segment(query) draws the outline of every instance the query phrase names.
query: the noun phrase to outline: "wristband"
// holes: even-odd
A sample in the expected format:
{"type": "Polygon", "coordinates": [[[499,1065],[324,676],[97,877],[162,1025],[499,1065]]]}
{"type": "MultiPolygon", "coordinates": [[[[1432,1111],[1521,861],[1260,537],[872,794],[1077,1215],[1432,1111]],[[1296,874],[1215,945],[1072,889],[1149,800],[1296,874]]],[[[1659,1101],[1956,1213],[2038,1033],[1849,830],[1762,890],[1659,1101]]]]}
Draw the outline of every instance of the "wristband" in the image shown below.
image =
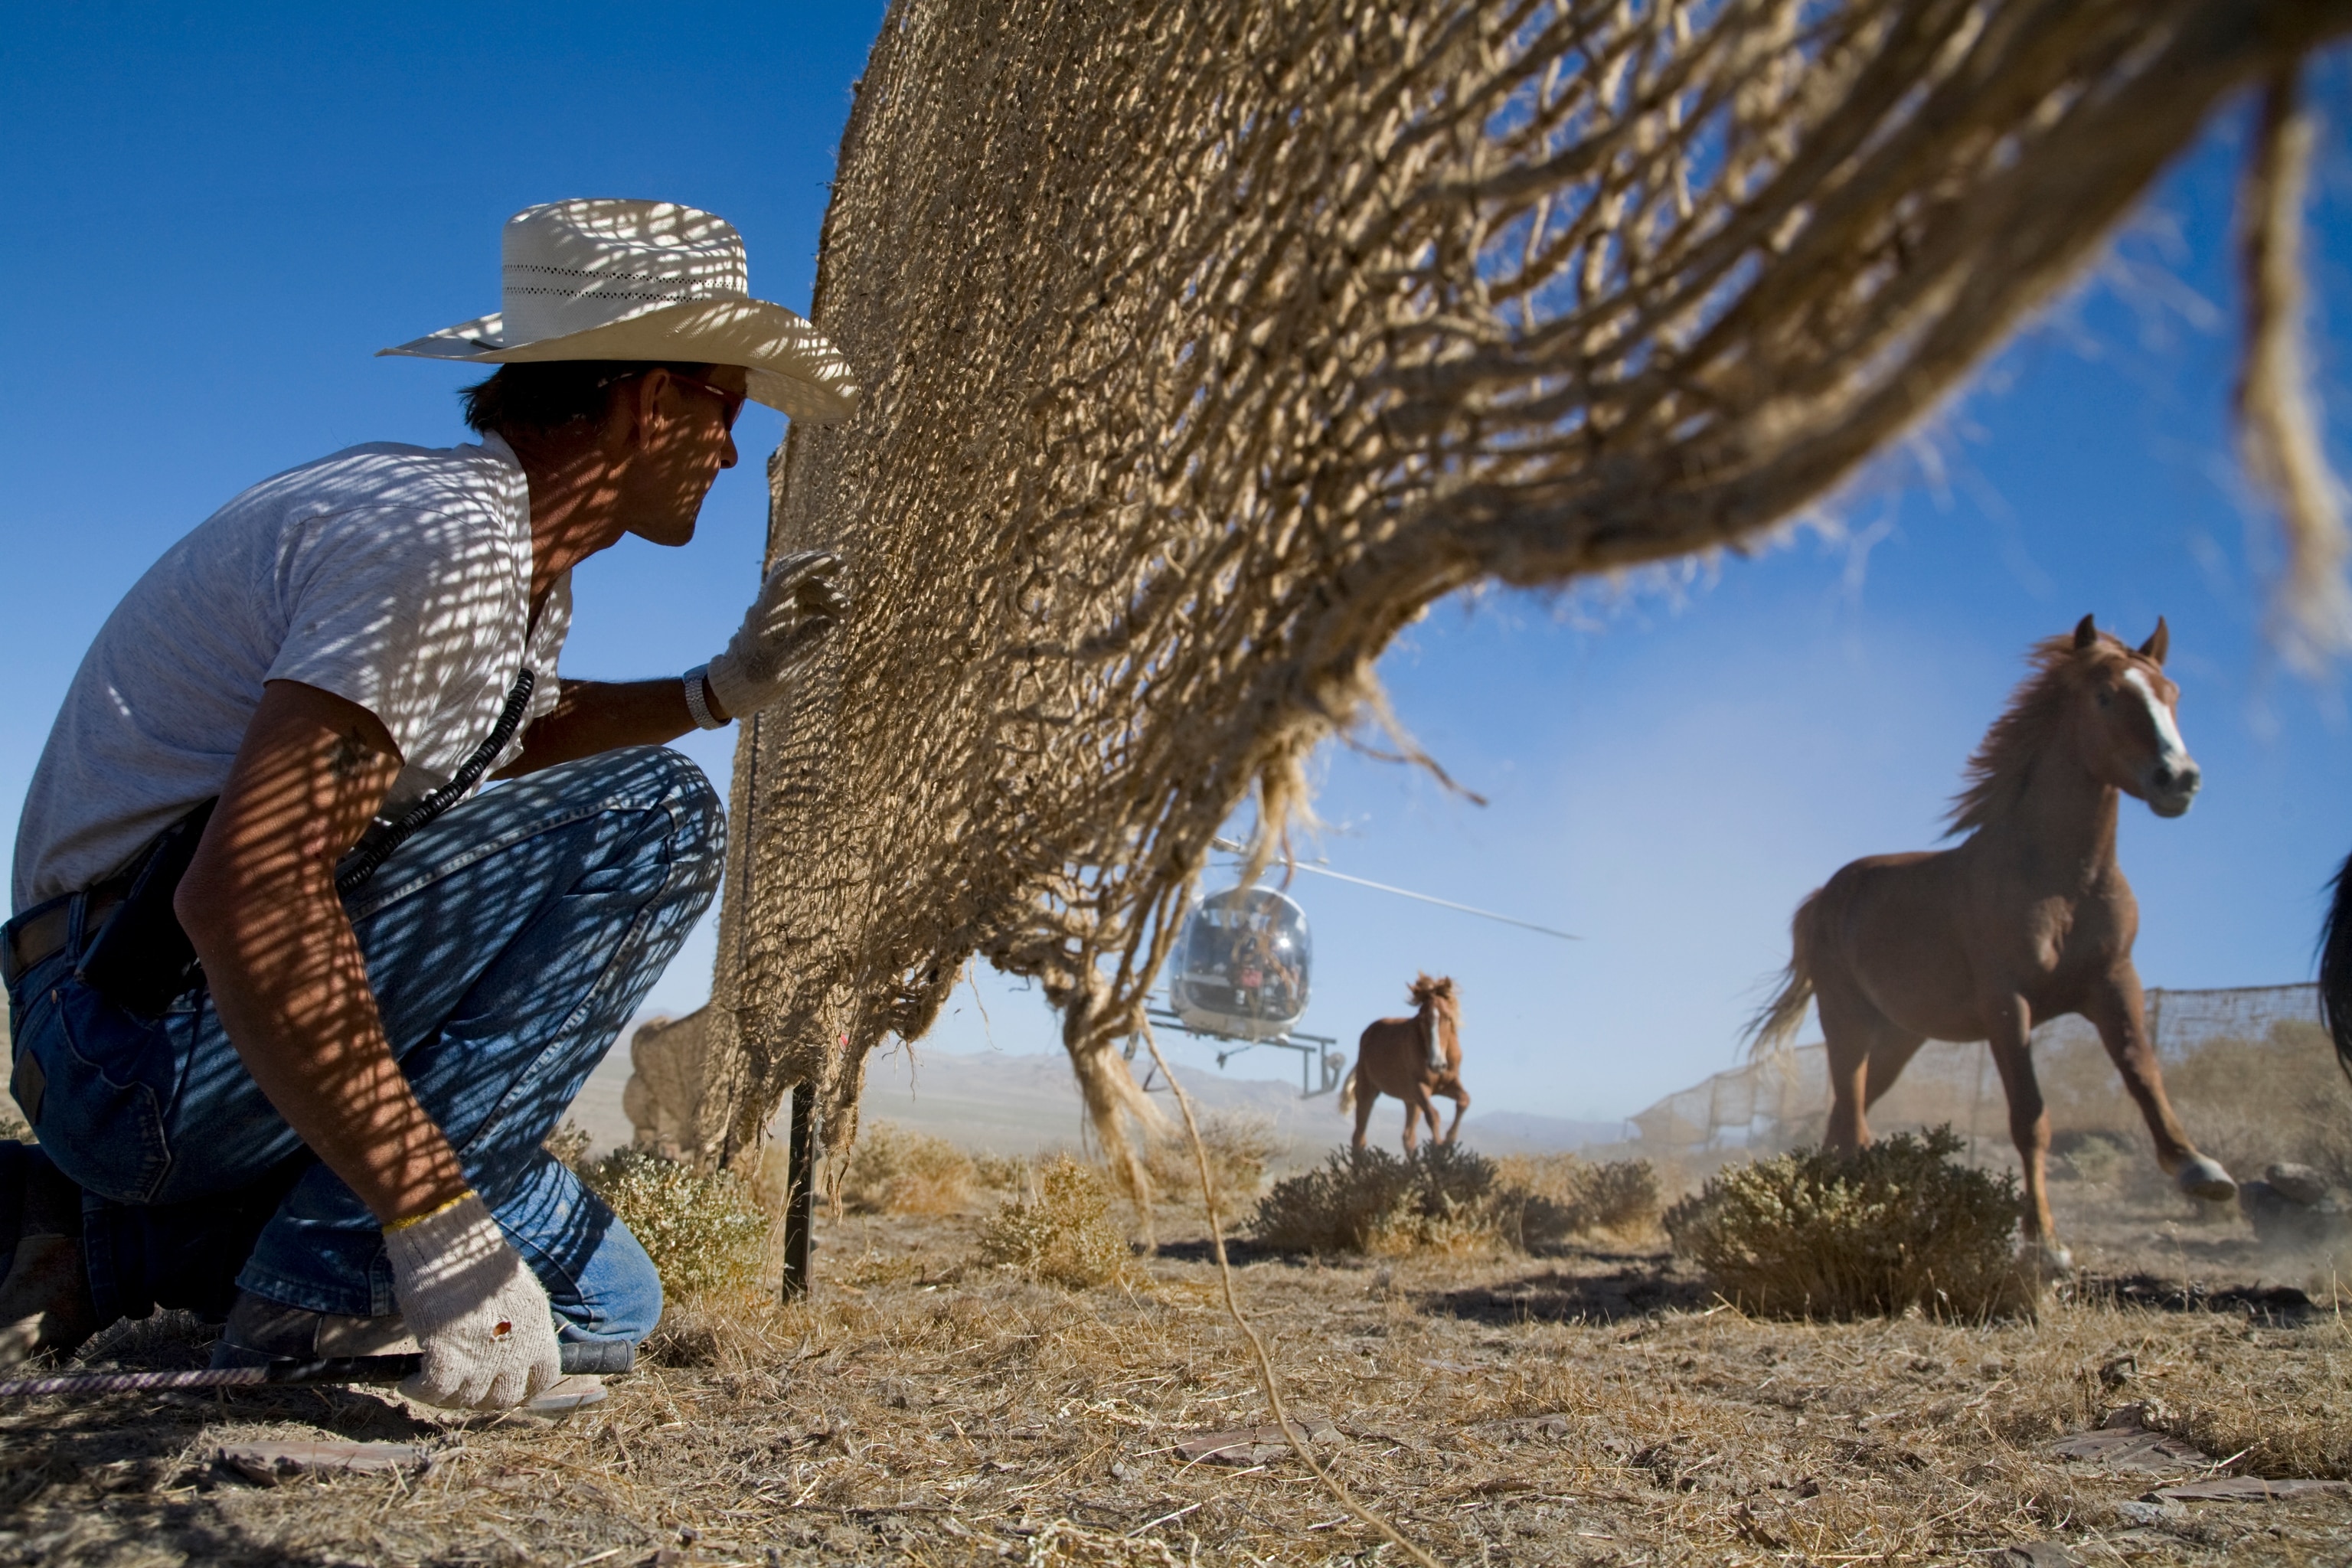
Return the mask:
{"type": "Polygon", "coordinates": [[[468,1199],[478,1195],[469,1187],[456,1196],[423,1212],[390,1222],[381,1227],[383,1234],[390,1235],[408,1228],[446,1212],[468,1199]]]}
{"type": "Polygon", "coordinates": [[[724,723],[711,714],[706,700],[704,684],[707,666],[699,665],[686,671],[683,677],[685,701],[690,715],[698,728],[708,731],[724,727],[724,723]]]}

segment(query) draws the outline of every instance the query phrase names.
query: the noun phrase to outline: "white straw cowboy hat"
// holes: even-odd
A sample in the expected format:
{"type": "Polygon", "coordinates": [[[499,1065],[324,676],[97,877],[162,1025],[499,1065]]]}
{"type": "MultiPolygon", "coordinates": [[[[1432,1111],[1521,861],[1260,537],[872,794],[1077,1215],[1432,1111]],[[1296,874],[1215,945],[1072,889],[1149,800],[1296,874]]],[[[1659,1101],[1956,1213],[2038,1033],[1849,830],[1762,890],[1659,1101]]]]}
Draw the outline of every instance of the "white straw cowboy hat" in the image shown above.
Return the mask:
{"type": "Polygon", "coordinates": [[[692,362],[745,367],[750,398],[811,423],[836,422],[853,412],[858,394],[848,367],[830,342],[802,316],[780,305],[749,297],[746,247],[735,227],[712,214],[670,203],[590,197],[527,208],[506,222],[502,237],[502,310],[379,353],[488,363],[593,360],[692,362]]]}

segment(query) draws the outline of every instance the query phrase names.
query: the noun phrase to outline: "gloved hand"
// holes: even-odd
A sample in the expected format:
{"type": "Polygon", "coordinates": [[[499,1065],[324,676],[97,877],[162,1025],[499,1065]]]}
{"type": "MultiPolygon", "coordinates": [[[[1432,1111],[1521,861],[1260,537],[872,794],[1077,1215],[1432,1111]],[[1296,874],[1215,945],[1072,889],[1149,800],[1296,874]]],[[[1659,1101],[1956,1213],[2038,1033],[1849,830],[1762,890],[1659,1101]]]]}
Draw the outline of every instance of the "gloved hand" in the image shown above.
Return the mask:
{"type": "Polygon", "coordinates": [[[723,653],[709,660],[704,670],[708,685],[730,718],[743,719],[780,700],[788,692],[803,658],[847,607],[847,597],[836,582],[841,562],[831,552],[803,552],[782,557],[767,574],[759,595],[723,653]]]}
{"type": "Polygon", "coordinates": [[[536,1395],[562,1376],[558,1342],[546,1293],[477,1195],[469,1194],[453,1205],[384,1233],[397,1304],[424,1352],[421,1370],[399,1385],[401,1392],[426,1405],[478,1410],[509,1409],[536,1395]]]}

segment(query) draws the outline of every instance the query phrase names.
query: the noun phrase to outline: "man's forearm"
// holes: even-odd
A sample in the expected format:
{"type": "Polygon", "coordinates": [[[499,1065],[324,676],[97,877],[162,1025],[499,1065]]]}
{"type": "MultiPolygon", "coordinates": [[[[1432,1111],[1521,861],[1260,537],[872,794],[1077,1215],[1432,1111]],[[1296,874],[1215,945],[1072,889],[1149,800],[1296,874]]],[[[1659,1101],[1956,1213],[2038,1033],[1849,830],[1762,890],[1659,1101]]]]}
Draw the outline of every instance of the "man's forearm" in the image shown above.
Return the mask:
{"type": "Polygon", "coordinates": [[[308,887],[245,889],[226,917],[205,921],[198,942],[213,1005],[229,1038],[256,1083],[296,1133],[385,1223],[426,1213],[465,1192],[467,1183],[453,1148],[414,1095],[384,1034],[359,943],[333,888],[331,871],[308,887]]]}
{"type": "MultiPolygon", "coordinates": [[[[637,682],[564,682],[555,709],[530,726],[521,757],[499,776],[518,776],[562,763],[627,746],[664,744],[697,727],[687,704],[682,679],[673,677],[637,682]]],[[[706,688],[706,700],[713,717],[723,721],[730,717],[706,688]]]]}
{"type": "Polygon", "coordinates": [[[305,1144],[385,1223],[424,1213],[463,1193],[467,1183],[455,1152],[412,1091],[385,1038],[362,950],[333,885],[335,862],[358,837],[400,768],[399,755],[375,717],[341,698],[295,682],[271,681],[193,861],[173,897],[175,911],[205,965],[210,995],[226,1032],[259,1088],[305,1144]]]}

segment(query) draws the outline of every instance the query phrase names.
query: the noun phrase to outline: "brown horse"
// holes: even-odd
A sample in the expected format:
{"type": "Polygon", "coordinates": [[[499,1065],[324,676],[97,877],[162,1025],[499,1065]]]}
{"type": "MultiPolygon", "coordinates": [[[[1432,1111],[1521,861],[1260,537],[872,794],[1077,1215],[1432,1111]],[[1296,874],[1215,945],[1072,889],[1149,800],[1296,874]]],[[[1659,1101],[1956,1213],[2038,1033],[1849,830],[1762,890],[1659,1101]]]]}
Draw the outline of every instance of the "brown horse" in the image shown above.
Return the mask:
{"type": "Polygon", "coordinates": [[[1405,1107],[1403,1146],[1409,1154],[1417,1148],[1416,1119],[1425,1119],[1432,1139],[1452,1144],[1471,1099],[1459,1076],[1462,1056],[1458,1035],[1458,1002],[1453,980],[1420,974],[1410,989],[1409,998],[1418,1008],[1413,1016],[1383,1018],[1367,1026],[1360,1037],[1358,1060],[1341,1091],[1338,1106],[1342,1114],[1353,1108],[1357,1119],[1351,1146],[1364,1149],[1374,1102],[1382,1092],[1402,1100],[1405,1107]],[[1440,1137],[1433,1096],[1443,1094],[1457,1102],[1453,1123],[1440,1137]]]}
{"type": "Polygon", "coordinates": [[[1779,995],[1760,1014],[1754,1032],[1759,1051],[1785,1047],[1815,1000],[1827,1047],[1832,1098],[1824,1142],[1849,1151],[1869,1141],[1864,1110],[1884,1094],[1925,1040],[1989,1041],[2009,1101],[2011,1128],[2023,1166],[2024,1232],[2048,1268],[2072,1264],[2055,1239],[2044,1182],[2050,1125],[2028,1047],[2031,1029],[2045,1019],[2074,1012],[2093,1023],[2150,1129],[2158,1163],[2186,1194],[2220,1200],[2236,1190],[2226,1170],[2194,1148],[2168,1103],[2144,1020],[2141,985],[2131,959],[2138,907],[2115,857],[2120,794],[2128,793],[2168,819],[2186,813],[2202,781],[2176,725],[2178,687],[2161,670],[2169,638],[2163,620],[2137,650],[2098,630],[2087,615],[2072,634],[2043,640],[2031,652],[2032,668],[1975,753],[1948,831],[1969,837],[1947,851],[1870,857],[1849,864],[1802,902],[1792,921],[1793,956],[1779,995]]]}

